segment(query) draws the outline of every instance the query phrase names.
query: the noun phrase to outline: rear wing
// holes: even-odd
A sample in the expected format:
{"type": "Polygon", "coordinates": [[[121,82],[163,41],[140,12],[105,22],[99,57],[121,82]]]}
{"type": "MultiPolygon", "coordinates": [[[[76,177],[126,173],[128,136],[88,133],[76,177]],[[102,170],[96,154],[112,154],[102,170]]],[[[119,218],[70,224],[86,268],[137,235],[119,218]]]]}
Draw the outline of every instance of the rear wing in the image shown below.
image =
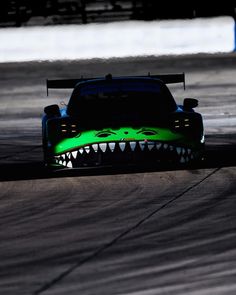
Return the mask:
{"type": "Polygon", "coordinates": [[[186,87],[185,86],[185,73],[183,72],[184,73],[174,74],[170,74],[154,75],[148,75],[148,77],[159,79],[161,80],[166,84],[183,83],[184,91],[186,87]]]}
{"type": "MultiPolygon", "coordinates": [[[[89,78],[69,79],[48,80],[46,80],[47,92],[47,97],[49,92],[48,90],[51,89],[72,89],[80,82],[88,81],[89,80],[104,79],[104,77],[100,78],[89,78]]],[[[166,84],[183,83],[184,90],[185,88],[185,73],[173,74],[169,74],[151,75],[150,73],[146,76],[128,76],[116,77],[119,78],[146,78],[148,77],[158,79],[162,81],[166,84]]],[[[108,74],[105,78],[108,80],[112,80],[112,75],[108,74]]]]}

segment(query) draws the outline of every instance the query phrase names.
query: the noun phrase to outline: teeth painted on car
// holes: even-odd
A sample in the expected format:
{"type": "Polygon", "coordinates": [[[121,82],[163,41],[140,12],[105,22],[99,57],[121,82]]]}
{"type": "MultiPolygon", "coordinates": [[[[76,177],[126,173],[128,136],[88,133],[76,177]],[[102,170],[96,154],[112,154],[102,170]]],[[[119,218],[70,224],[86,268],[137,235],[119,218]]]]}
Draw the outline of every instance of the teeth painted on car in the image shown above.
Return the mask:
{"type": "Polygon", "coordinates": [[[121,142],[120,141],[119,146],[122,152],[125,150],[126,144],[125,142],[121,142]]]}
{"type": "Polygon", "coordinates": [[[162,145],[161,143],[157,143],[156,145],[156,149],[159,150],[161,149],[162,145]]]}
{"type": "Polygon", "coordinates": [[[116,143],[112,142],[108,144],[111,151],[112,152],[114,152],[115,148],[115,144],[116,143]]]}
{"type": "Polygon", "coordinates": [[[76,159],[77,157],[77,155],[78,151],[74,151],[71,153],[73,158],[76,159]]]}
{"type": "Polygon", "coordinates": [[[136,142],[130,142],[130,147],[132,151],[134,151],[136,146],[136,142]]]}
{"type": "Polygon", "coordinates": [[[141,150],[143,151],[145,147],[145,143],[146,144],[144,141],[140,141],[139,144],[141,150]]]}
{"type": "Polygon", "coordinates": [[[168,149],[168,144],[164,144],[163,147],[164,150],[168,149]]]}
{"type": "Polygon", "coordinates": [[[55,163],[58,163],[65,166],[65,162],[70,162],[73,160],[77,159],[78,153],[83,154],[87,154],[89,155],[92,150],[99,154],[99,151],[105,153],[109,151],[115,154],[117,153],[116,147],[118,146],[121,152],[125,152],[127,145],[128,145],[131,151],[134,153],[138,144],[140,147],[141,151],[158,151],[168,153],[177,153],[179,157],[179,161],[182,163],[188,162],[194,159],[195,156],[191,148],[174,146],[170,144],[153,141],[133,141],[129,142],[117,142],[119,143],[114,142],[94,144],[80,148],[77,151],[67,152],[58,156],[54,156],[55,163]]]}
{"type": "Polygon", "coordinates": [[[150,151],[155,147],[155,143],[153,142],[148,142],[148,148],[150,151]]]}
{"type": "Polygon", "coordinates": [[[174,146],[170,145],[169,146],[170,151],[174,151],[174,146]]]}
{"type": "Polygon", "coordinates": [[[95,153],[96,152],[98,151],[98,144],[93,144],[92,147],[95,153]]]}
{"type": "Polygon", "coordinates": [[[72,168],[73,166],[71,161],[69,161],[66,166],[69,168],[72,168]]]}
{"type": "Polygon", "coordinates": [[[180,147],[177,147],[176,150],[179,156],[181,154],[182,150],[180,147]]]}
{"type": "Polygon", "coordinates": [[[186,164],[190,162],[196,158],[196,154],[191,148],[174,146],[170,144],[156,141],[144,141],[117,142],[113,142],[94,144],[88,145],[71,152],[66,152],[63,154],[54,156],[54,163],[70,168],[74,168],[77,164],[76,160],[78,155],[79,154],[83,155],[84,154],[89,155],[85,157],[80,157],[80,162],[82,159],[81,165],[86,166],[86,162],[85,162],[88,156],[93,157],[95,155],[90,152],[93,151],[96,153],[98,166],[102,159],[103,158],[99,159],[99,157],[103,157],[102,154],[106,154],[110,152],[119,157],[119,153],[126,154],[126,146],[128,148],[127,151],[131,151],[134,153],[141,151],[145,153],[151,151],[159,156],[163,153],[167,154],[171,156],[171,152],[174,155],[178,155],[178,162],[182,164],[186,164]],[[140,149],[136,150],[139,145],[140,149]]]}
{"type": "Polygon", "coordinates": [[[89,146],[85,146],[84,148],[86,153],[89,153],[90,151],[90,147],[89,146]]]}
{"type": "Polygon", "coordinates": [[[83,154],[84,150],[85,149],[81,148],[79,150],[80,154],[83,154]]]}
{"type": "Polygon", "coordinates": [[[100,143],[99,146],[102,151],[105,152],[107,148],[107,144],[105,143],[100,143]]]}

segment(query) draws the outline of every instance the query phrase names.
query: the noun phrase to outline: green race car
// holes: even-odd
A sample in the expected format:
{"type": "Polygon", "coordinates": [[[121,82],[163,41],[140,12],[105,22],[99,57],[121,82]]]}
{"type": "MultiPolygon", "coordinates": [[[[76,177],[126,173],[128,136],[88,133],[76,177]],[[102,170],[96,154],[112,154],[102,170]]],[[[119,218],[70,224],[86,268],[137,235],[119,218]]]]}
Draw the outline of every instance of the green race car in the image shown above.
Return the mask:
{"type": "Polygon", "coordinates": [[[159,165],[166,164],[177,165],[190,164],[202,159],[204,150],[204,133],[202,116],[192,109],[199,103],[196,99],[186,98],[182,105],[177,105],[166,84],[184,82],[184,74],[112,77],[110,74],[103,78],[55,80],[47,80],[47,89],[52,88],[74,88],[67,106],[60,109],[58,105],[51,105],[44,108],[45,113],[42,120],[42,129],[44,160],[46,165],[53,168],[73,168],[103,166],[111,165],[144,164],[159,165]]]}

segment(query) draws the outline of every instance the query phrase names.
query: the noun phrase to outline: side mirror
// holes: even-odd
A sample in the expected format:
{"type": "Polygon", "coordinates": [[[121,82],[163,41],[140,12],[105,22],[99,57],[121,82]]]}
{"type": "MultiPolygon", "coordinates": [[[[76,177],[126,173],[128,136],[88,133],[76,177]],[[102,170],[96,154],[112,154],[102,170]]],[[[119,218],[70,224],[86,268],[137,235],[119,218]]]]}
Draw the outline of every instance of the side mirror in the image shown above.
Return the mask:
{"type": "Polygon", "coordinates": [[[198,106],[198,100],[193,98],[185,98],[184,101],[183,106],[185,110],[190,110],[198,106]]]}
{"type": "Polygon", "coordinates": [[[55,105],[50,105],[44,108],[44,113],[45,111],[46,115],[51,116],[56,116],[60,117],[61,115],[59,107],[57,104],[53,104],[55,105]]]}

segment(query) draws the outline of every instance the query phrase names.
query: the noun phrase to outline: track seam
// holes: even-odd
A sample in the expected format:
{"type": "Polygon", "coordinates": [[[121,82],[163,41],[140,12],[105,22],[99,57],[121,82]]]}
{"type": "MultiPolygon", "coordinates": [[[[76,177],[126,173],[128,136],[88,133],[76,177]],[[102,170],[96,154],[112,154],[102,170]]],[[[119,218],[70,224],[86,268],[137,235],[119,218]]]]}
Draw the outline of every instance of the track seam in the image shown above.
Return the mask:
{"type": "Polygon", "coordinates": [[[142,219],[133,226],[122,233],[115,238],[111,241],[103,246],[92,254],[83,260],[79,262],[76,263],[49,282],[33,293],[34,295],[38,295],[48,290],[67,276],[71,273],[77,268],[83,265],[87,262],[91,260],[96,257],[115,244],[121,239],[143,224],[146,221],[166,207],[181,197],[185,194],[199,185],[216,173],[223,167],[219,167],[215,169],[201,180],[188,188],[178,195],[171,199],[171,200],[164,204],[159,208],[155,210],[142,219]]]}

